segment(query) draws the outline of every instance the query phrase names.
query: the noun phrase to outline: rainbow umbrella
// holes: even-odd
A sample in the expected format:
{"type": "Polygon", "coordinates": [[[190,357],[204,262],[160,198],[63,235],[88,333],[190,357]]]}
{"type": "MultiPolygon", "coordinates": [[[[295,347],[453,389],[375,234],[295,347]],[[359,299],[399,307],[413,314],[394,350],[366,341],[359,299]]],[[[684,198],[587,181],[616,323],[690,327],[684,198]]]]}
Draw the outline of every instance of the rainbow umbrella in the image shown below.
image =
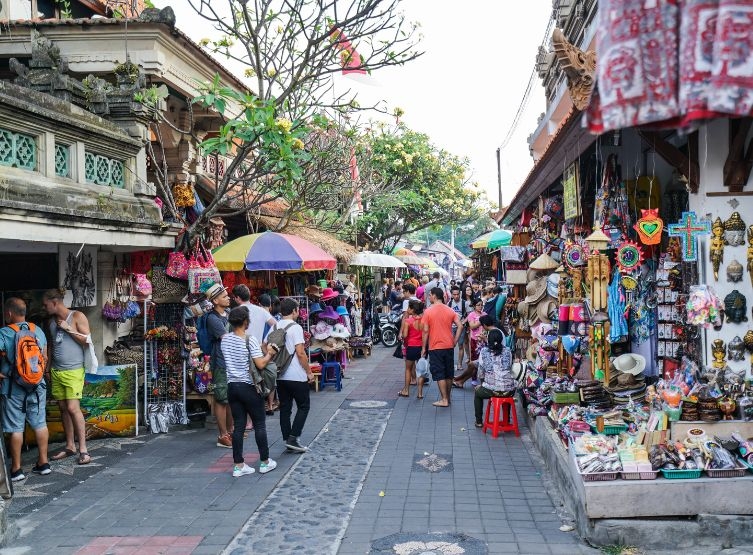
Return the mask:
{"type": "Polygon", "coordinates": [[[321,270],[328,270],[335,269],[337,265],[337,260],[317,246],[302,238],[287,234],[267,231],[263,233],[250,234],[236,239],[213,250],[212,254],[218,269],[222,271],[238,271],[244,269],[251,271],[266,270],[280,271],[321,270]]]}
{"type": "Polygon", "coordinates": [[[425,264],[424,259],[418,256],[412,251],[406,248],[399,248],[394,250],[392,254],[393,256],[406,264],[413,265],[418,265],[420,266],[425,264]]]}

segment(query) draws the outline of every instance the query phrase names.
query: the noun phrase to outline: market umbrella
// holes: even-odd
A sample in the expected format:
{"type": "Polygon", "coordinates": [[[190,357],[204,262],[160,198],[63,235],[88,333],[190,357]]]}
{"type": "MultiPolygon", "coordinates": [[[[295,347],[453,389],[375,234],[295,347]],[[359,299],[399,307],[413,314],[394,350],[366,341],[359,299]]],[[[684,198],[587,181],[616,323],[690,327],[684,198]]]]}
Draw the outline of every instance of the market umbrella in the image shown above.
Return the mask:
{"type": "Polygon", "coordinates": [[[393,256],[387,255],[386,254],[366,251],[357,253],[350,261],[349,266],[365,266],[387,268],[405,268],[406,264],[393,256]]]}
{"type": "Polygon", "coordinates": [[[415,265],[423,265],[425,264],[422,258],[418,256],[412,251],[408,249],[404,248],[399,248],[394,250],[392,254],[393,256],[406,264],[415,265]]]}
{"type": "Polygon", "coordinates": [[[328,270],[335,269],[337,265],[337,260],[317,246],[302,238],[288,234],[269,232],[252,234],[240,237],[213,250],[213,256],[218,269],[222,271],[238,271],[245,268],[250,271],[267,270],[281,271],[292,270],[328,270]]]}
{"type": "Polygon", "coordinates": [[[486,248],[493,249],[509,245],[512,239],[512,232],[502,229],[497,229],[482,235],[471,243],[471,247],[475,249],[486,248]]]}

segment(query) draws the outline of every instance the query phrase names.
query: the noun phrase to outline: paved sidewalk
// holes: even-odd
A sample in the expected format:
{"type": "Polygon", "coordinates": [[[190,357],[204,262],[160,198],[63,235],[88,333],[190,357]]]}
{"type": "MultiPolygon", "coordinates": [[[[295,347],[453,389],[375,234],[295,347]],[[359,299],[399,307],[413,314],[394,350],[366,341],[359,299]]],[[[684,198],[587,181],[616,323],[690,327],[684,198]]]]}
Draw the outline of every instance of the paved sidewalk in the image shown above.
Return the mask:
{"type": "MultiPolygon", "coordinates": [[[[473,427],[472,389],[453,391],[453,407],[441,410],[432,406],[438,391],[432,383],[423,400],[396,398],[402,383],[402,362],[391,357],[392,350],[377,346],[371,357],[356,360],[349,368],[342,393],[329,388],[312,396],[312,408],[302,439],[312,450],[304,455],[285,454],[277,416],[267,419],[271,454],[280,464],[274,472],[233,479],[231,451],[215,447],[216,430],[190,430],[126,440],[92,441],[92,455],[99,466],[83,470],[61,466],[48,477],[31,476],[20,488],[28,495],[12,502],[10,521],[21,533],[2,553],[109,554],[192,553],[196,554],[237,553],[395,553],[393,546],[403,544],[400,553],[417,553],[441,548],[446,553],[456,552],[455,543],[469,553],[596,553],[580,544],[574,533],[559,532],[561,522],[547,493],[548,485],[537,458],[527,446],[525,428],[520,439],[508,434],[494,440],[473,427]],[[34,491],[48,492],[34,498],[34,491]]],[[[258,461],[252,436],[245,442],[247,461],[258,461]]]]}

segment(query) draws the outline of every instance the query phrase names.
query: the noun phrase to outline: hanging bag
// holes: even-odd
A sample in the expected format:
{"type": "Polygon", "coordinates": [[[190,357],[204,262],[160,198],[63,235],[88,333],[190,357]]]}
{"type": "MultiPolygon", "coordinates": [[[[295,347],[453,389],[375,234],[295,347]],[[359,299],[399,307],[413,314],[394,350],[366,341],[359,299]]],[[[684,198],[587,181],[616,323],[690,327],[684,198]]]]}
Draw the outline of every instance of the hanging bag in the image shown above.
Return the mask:
{"type": "Polygon", "coordinates": [[[215,265],[213,258],[207,249],[198,241],[197,245],[188,261],[188,275],[189,289],[191,293],[197,293],[201,291],[202,284],[210,281],[214,283],[222,284],[221,274],[215,265]]]}
{"type": "Polygon", "coordinates": [[[145,273],[134,273],[132,276],[132,289],[136,296],[141,298],[145,298],[149,297],[152,293],[153,289],[152,284],[145,273]]]}
{"type": "Polygon", "coordinates": [[[161,304],[166,303],[179,303],[188,292],[188,287],[186,281],[180,281],[170,278],[166,273],[166,268],[163,266],[153,266],[152,271],[151,280],[153,288],[152,299],[155,303],[161,304]]]}

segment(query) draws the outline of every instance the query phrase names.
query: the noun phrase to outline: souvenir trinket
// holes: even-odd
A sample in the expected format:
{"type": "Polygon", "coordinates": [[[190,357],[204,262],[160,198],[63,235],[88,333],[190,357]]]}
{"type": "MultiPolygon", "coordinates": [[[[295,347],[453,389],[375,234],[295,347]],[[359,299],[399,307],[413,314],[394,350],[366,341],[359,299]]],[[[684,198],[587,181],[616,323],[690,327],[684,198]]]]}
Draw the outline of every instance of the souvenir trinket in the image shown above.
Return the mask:
{"type": "Polygon", "coordinates": [[[638,234],[640,242],[646,245],[655,245],[660,243],[661,241],[664,224],[658,213],[658,209],[641,209],[641,217],[637,222],[634,227],[638,234]]]}
{"type": "Polygon", "coordinates": [[[641,249],[637,243],[628,240],[623,242],[618,246],[616,260],[618,266],[621,272],[627,273],[631,273],[639,268],[643,260],[643,254],[641,249]]]}
{"type": "Polygon", "coordinates": [[[753,284],[753,224],[748,229],[747,233],[749,245],[747,251],[747,267],[751,280],[751,284],[753,284]]]}
{"type": "Polygon", "coordinates": [[[697,243],[696,238],[701,235],[707,235],[711,233],[711,223],[707,221],[698,221],[696,213],[691,211],[683,212],[679,222],[668,226],[668,233],[670,237],[679,237],[681,245],[682,260],[687,261],[697,261],[697,243]]]}
{"type": "Polygon", "coordinates": [[[738,336],[736,336],[727,344],[728,359],[732,361],[740,361],[744,360],[744,356],[745,346],[742,339],[738,336]]]}
{"type": "Polygon", "coordinates": [[[736,403],[731,397],[725,397],[718,401],[719,408],[724,415],[723,420],[733,420],[733,414],[736,408],[736,403]]]}
{"type": "Polygon", "coordinates": [[[748,330],[744,336],[743,338],[743,342],[746,349],[749,353],[753,354],[753,330],[748,330]]]}
{"type": "Polygon", "coordinates": [[[676,237],[671,237],[668,242],[667,248],[667,252],[669,256],[670,262],[681,262],[682,260],[681,248],[679,239],[676,237]]]}
{"type": "Polygon", "coordinates": [[[565,246],[563,261],[566,267],[571,270],[577,267],[585,265],[587,257],[582,246],[573,242],[568,242],[565,246]]]}
{"type": "Polygon", "coordinates": [[[730,218],[724,222],[724,236],[726,245],[737,246],[744,245],[745,235],[745,223],[738,212],[733,212],[730,218]]]}
{"type": "Polygon", "coordinates": [[[727,281],[731,283],[736,283],[741,281],[743,277],[744,269],[741,263],[735,259],[728,266],[726,270],[727,277],[727,281]]]}
{"type": "Polygon", "coordinates": [[[710,260],[712,264],[713,272],[715,281],[718,281],[718,276],[719,268],[723,260],[725,240],[724,239],[724,235],[725,229],[720,217],[717,217],[712,226],[712,237],[710,243],[710,260]]]}
{"type": "Polygon", "coordinates": [[[727,320],[732,323],[748,322],[747,314],[747,302],[745,296],[741,294],[738,290],[734,290],[724,298],[724,305],[727,320]]]}
{"type": "Polygon", "coordinates": [[[726,365],[725,354],[726,354],[724,341],[720,339],[717,339],[712,342],[712,354],[713,358],[712,367],[719,370],[723,369],[726,365]]]}

